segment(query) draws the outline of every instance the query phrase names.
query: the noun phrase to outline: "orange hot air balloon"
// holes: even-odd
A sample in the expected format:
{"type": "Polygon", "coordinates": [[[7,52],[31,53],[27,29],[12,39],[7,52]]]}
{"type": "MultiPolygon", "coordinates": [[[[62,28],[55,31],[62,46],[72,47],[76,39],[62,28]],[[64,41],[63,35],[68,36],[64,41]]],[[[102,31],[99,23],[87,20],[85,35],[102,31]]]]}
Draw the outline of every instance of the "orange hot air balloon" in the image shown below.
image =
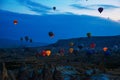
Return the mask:
{"type": "Polygon", "coordinates": [[[49,56],[50,56],[51,52],[50,50],[46,50],[46,55],[49,56]]]}
{"type": "Polygon", "coordinates": [[[73,48],[69,48],[69,53],[73,53],[74,49],[73,48]]]}
{"type": "Polygon", "coordinates": [[[69,46],[73,46],[74,44],[75,43],[71,42],[70,41],[69,46]]]}
{"type": "Polygon", "coordinates": [[[18,22],[17,20],[13,20],[15,21],[13,22],[15,25],[19,23],[18,22]]]}
{"type": "Polygon", "coordinates": [[[107,47],[104,47],[103,50],[104,51],[106,52],[108,49],[107,47]]]}

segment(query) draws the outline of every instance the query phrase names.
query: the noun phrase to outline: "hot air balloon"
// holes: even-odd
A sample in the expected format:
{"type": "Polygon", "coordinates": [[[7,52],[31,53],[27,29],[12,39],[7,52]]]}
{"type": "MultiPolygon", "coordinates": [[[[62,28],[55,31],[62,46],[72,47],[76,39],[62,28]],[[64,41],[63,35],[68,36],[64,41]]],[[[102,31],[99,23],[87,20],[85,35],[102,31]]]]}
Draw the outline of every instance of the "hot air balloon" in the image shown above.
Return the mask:
{"type": "Polygon", "coordinates": [[[29,39],[30,43],[32,43],[34,41],[31,39],[29,39]]]}
{"type": "Polygon", "coordinates": [[[26,42],[28,42],[29,38],[28,36],[23,37],[25,38],[26,42]]]}
{"type": "Polygon", "coordinates": [[[46,51],[44,50],[41,52],[42,56],[46,56],[46,51]]]}
{"type": "Polygon", "coordinates": [[[56,10],[56,7],[54,5],[53,10],[56,10]]]}
{"type": "Polygon", "coordinates": [[[72,47],[74,44],[73,42],[70,42],[69,45],[70,46],[72,47]]]}
{"type": "Polygon", "coordinates": [[[84,46],[84,44],[79,44],[78,47],[80,49],[82,49],[84,46]]]}
{"type": "Polygon", "coordinates": [[[51,52],[50,50],[46,50],[46,56],[50,56],[51,52]]]}
{"type": "Polygon", "coordinates": [[[51,38],[54,37],[54,33],[53,32],[49,32],[48,34],[51,38]]]}
{"type": "Polygon", "coordinates": [[[81,45],[79,45],[78,48],[81,49],[84,47],[81,45]]]}
{"type": "Polygon", "coordinates": [[[103,10],[103,8],[101,7],[99,7],[98,10],[101,14],[103,10]]]}
{"type": "Polygon", "coordinates": [[[96,44],[95,43],[91,43],[90,46],[90,48],[95,48],[96,44]]]}
{"type": "Polygon", "coordinates": [[[103,50],[105,52],[109,49],[106,47],[104,47],[103,50]]]}
{"type": "Polygon", "coordinates": [[[91,37],[91,33],[89,33],[91,32],[87,33],[87,37],[90,38],[91,37]]]}
{"type": "Polygon", "coordinates": [[[23,37],[21,37],[20,39],[21,43],[23,41],[23,37]]]}
{"type": "Polygon", "coordinates": [[[73,53],[74,49],[73,48],[69,48],[69,53],[73,53]]]}
{"type": "Polygon", "coordinates": [[[17,22],[19,21],[15,20],[13,22],[15,25],[19,23],[17,22]]]}
{"type": "Polygon", "coordinates": [[[61,48],[58,53],[60,53],[61,56],[65,56],[64,55],[65,50],[62,48],[61,48]]]}
{"type": "Polygon", "coordinates": [[[87,50],[87,54],[88,56],[95,53],[94,50],[87,50]]]}

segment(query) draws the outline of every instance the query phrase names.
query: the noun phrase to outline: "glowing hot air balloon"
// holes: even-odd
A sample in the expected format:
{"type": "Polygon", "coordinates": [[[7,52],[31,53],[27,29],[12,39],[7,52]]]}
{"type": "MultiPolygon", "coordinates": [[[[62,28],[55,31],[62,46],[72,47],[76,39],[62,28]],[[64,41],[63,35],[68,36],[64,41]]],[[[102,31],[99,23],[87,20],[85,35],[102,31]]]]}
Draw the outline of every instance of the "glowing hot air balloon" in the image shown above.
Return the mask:
{"type": "Polygon", "coordinates": [[[69,48],[69,53],[73,53],[74,49],[73,48],[69,48]]]}
{"type": "Polygon", "coordinates": [[[49,56],[50,56],[51,52],[50,50],[46,50],[46,55],[49,56]]]}
{"type": "Polygon", "coordinates": [[[101,7],[99,7],[98,10],[101,14],[104,9],[101,7]]]}
{"type": "Polygon", "coordinates": [[[19,21],[15,20],[13,22],[15,25],[19,23],[17,22],[19,21]]]}
{"type": "Polygon", "coordinates": [[[103,50],[105,52],[109,49],[106,47],[104,47],[103,50]]]}

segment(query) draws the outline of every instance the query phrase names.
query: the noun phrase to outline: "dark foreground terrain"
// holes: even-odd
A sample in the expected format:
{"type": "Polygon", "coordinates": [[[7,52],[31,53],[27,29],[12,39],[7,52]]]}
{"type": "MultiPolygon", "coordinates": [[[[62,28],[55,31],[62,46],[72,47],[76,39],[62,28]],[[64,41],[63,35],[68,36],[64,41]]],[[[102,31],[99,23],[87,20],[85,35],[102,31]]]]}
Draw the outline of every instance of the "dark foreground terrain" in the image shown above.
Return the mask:
{"type": "MultiPolygon", "coordinates": [[[[7,80],[86,80],[86,78],[90,78],[90,80],[116,80],[120,80],[120,55],[118,54],[105,56],[102,54],[97,54],[97,53],[89,56],[85,54],[78,54],[77,56],[73,54],[71,54],[63,56],[54,55],[43,57],[44,56],[35,57],[37,56],[21,57],[8,57],[3,59],[2,58],[0,62],[1,64],[1,78],[2,78],[4,71],[8,73],[9,79],[7,80]],[[103,78],[104,77],[109,79],[97,79],[96,77],[96,76],[100,78],[100,74],[103,78]],[[46,76],[50,79],[42,79],[44,74],[46,76]],[[60,79],[53,79],[53,76],[57,76],[55,77],[60,79]],[[91,70],[91,72],[87,74],[85,73],[90,70],[91,70]],[[69,79],[71,78],[76,78],[74,79],[69,79]],[[68,68],[65,67],[69,66],[68,67],[68,68]],[[54,71],[57,70],[56,72],[54,71]],[[96,79],[94,79],[95,77],[96,79]],[[28,79],[25,79],[26,78],[28,79]]],[[[0,79],[1,80],[3,79],[0,79]]]]}
{"type": "Polygon", "coordinates": [[[0,49],[0,80],[120,80],[120,36],[113,36],[109,37],[102,37],[84,38],[80,38],[65,40],[59,40],[57,43],[46,46],[41,47],[37,47],[31,48],[32,47],[14,48],[4,48],[0,49]],[[51,52],[52,53],[48,56],[43,56],[42,53],[43,50],[50,50],[51,52]],[[91,48],[90,45],[91,43],[95,43],[96,47],[95,45],[94,48],[91,48]],[[106,52],[105,50],[104,52],[103,47],[107,47],[108,49],[106,52]],[[71,52],[69,52],[69,51],[70,48],[75,49],[71,52]],[[58,50],[62,48],[64,51],[63,50],[61,55],[61,52],[58,50]],[[80,49],[79,44],[84,44],[80,49]],[[69,45],[72,41],[73,45],[69,45]],[[1,79],[3,78],[8,78],[6,79],[1,79]],[[79,46],[79,50],[77,49],[79,46]]]}

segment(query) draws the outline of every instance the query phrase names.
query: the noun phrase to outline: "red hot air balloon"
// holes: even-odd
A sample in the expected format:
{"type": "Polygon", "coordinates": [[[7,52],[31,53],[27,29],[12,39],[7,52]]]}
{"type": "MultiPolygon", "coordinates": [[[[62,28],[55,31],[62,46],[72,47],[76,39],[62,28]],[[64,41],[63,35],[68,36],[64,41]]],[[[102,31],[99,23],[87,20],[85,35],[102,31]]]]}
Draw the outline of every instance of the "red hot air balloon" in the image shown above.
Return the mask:
{"type": "Polygon", "coordinates": [[[101,7],[99,7],[98,10],[101,14],[103,10],[103,8],[101,7]]]}
{"type": "Polygon", "coordinates": [[[42,52],[42,56],[46,56],[46,51],[44,49],[42,52]]]}
{"type": "Polygon", "coordinates": [[[16,25],[18,22],[19,21],[15,20],[12,22],[16,25]]]}
{"type": "Polygon", "coordinates": [[[51,38],[54,37],[54,33],[53,32],[49,32],[48,34],[51,38]]]}
{"type": "Polygon", "coordinates": [[[90,48],[95,48],[96,44],[95,43],[91,43],[90,46],[90,48]]]}

